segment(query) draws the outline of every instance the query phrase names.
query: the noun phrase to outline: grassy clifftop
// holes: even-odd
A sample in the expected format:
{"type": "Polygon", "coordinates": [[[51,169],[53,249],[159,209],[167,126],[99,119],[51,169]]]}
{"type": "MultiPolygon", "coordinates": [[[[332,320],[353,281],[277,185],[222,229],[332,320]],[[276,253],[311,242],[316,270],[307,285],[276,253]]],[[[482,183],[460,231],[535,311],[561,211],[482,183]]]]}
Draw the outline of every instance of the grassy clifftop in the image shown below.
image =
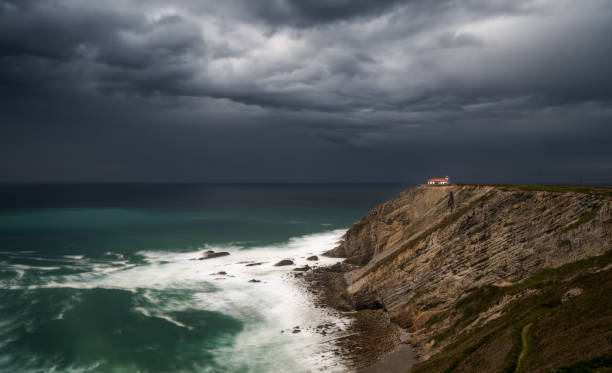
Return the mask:
{"type": "Polygon", "coordinates": [[[436,344],[453,341],[430,359],[416,366],[411,372],[505,372],[612,372],[612,250],[603,255],[570,263],[554,269],[545,269],[514,285],[506,287],[486,286],[479,288],[442,313],[432,316],[427,324],[426,328],[437,328],[439,323],[451,323],[434,339],[436,344]]]}
{"type": "MultiPolygon", "coordinates": [[[[571,192],[593,194],[612,195],[612,186],[593,186],[571,185],[542,185],[520,184],[490,184],[485,186],[500,188],[498,189],[509,191],[515,190],[522,191],[560,192],[571,192]]],[[[465,184],[453,184],[460,186],[481,186],[483,185],[465,184]]]]}

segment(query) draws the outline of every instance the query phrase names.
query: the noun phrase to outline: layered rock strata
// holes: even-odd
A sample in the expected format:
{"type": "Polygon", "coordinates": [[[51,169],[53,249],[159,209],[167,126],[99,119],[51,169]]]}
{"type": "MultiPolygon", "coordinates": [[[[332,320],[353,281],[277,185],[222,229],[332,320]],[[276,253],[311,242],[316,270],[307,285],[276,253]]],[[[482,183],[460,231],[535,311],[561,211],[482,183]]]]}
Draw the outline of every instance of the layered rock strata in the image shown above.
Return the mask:
{"type": "Polygon", "coordinates": [[[384,309],[396,323],[412,332],[412,342],[419,352],[426,357],[444,346],[431,347],[431,328],[426,334],[424,326],[431,316],[447,309],[475,289],[488,285],[508,286],[532,275],[543,268],[555,267],[584,258],[600,255],[612,247],[612,194],[608,188],[583,188],[504,186],[452,185],[448,186],[420,186],[403,192],[397,197],[378,206],[348,230],[342,243],[326,255],[346,258],[346,262],[360,267],[343,273],[348,292],[357,308],[384,309]]]}

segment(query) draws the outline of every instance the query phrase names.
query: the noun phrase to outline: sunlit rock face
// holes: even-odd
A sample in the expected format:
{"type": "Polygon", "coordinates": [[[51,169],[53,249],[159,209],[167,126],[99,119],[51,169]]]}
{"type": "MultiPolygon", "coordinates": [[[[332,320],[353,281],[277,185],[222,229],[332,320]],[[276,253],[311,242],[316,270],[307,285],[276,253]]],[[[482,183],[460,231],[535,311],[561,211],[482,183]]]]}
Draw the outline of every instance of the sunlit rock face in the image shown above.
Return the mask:
{"type": "Polygon", "coordinates": [[[452,185],[448,186],[421,186],[403,192],[396,198],[377,207],[350,228],[339,246],[330,251],[327,255],[346,257],[348,262],[362,266],[345,274],[349,293],[353,294],[358,305],[378,304],[386,309],[398,323],[414,332],[415,343],[424,342],[428,337],[419,335],[419,331],[432,315],[447,308],[474,289],[487,285],[506,286],[527,278],[543,268],[552,267],[601,254],[612,246],[612,202],[604,189],[569,191],[554,187],[550,190],[528,190],[517,187],[494,186],[452,185]]]}

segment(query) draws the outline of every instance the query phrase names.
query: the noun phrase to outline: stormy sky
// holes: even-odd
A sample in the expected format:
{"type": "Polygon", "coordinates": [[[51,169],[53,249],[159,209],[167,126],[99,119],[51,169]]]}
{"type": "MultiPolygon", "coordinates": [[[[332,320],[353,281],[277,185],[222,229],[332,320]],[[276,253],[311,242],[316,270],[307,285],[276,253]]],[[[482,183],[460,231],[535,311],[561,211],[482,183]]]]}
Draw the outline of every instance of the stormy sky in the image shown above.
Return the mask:
{"type": "Polygon", "coordinates": [[[612,183],[612,2],[605,0],[570,1],[384,0],[182,0],[168,1],[146,0],[0,0],[0,182],[419,182],[428,177],[450,175],[455,181],[489,183],[612,183]]]}

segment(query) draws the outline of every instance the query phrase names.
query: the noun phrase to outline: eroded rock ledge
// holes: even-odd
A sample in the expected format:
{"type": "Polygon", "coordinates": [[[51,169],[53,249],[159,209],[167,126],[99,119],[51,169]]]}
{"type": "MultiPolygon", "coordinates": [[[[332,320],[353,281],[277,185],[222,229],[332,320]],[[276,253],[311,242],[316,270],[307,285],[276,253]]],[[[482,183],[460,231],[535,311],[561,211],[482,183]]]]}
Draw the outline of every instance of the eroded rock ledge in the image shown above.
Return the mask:
{"type": "MultiPolygon", "coordinates": [[[[330,303],[340,309],[366,309],[383,311],[397,325],[411,333],[410,342],[423,361],[446,346],[432,341],[453,322],[443,313],[475,290],[488,286],[503,287],[517,283],[544,268],[557,267],[570,262],[602,254],[612,247],[612,188],[451,185],[447,186],[420,186],[403,192],[397,197],[378,206],[348,230],[342,243],[325,255],[347,258],[327,280],[330,293],[337,294],[330,303]]],[[[323,298],[330,298],[325,291],[321,290],[323,298]]]]}

